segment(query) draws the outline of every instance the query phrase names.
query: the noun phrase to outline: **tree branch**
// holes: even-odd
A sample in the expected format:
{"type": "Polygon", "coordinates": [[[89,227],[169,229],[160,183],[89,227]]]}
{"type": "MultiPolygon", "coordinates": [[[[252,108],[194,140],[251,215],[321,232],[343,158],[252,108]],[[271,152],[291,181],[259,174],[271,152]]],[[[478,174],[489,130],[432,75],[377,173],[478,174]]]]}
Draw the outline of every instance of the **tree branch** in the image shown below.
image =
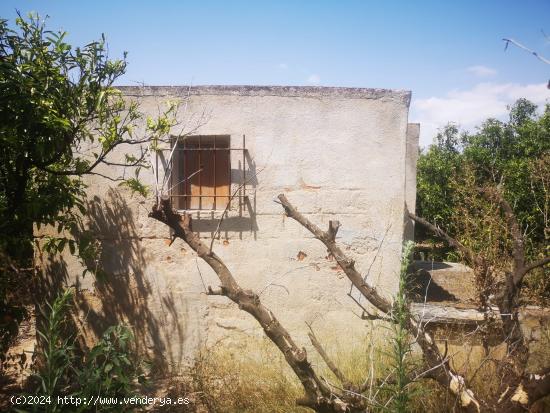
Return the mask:
{"type": "MultiPolygon", "coordinates": [[[[351,259],[347,258],[343,252],[336,243],[332,233],[323,231],[318,227],[307,219],[292,206],[284,194],[280,194],[278,198],[286,213],[289,217],[295,220],[307,229],[319,240],[324,243],[329,251],[354,285],[368,300],[371,304],[384,313],[389,313],[392,308],[391,302],[386,298],[381,296],[375,288],[369,285],[364,281],[362,275],[354,268],[355,262],[351,259]]],[[[330,225],[334,228],[334,224],[330,225]]]]}
{"type": "MultiPolygon", "coordinates": [[[[407,321],[407,329],[415,338],[423,353],[424,358],[428,366],[434,368],[430,375],[434,377],[440,384],[457,396],[463,408],[469,412],[480,412],[480,404],[472,391],[466,385],[464,378],[452,370],[447,358],[442,356],[433,338],[424,328],[421,322],[417,320],[411,314],[407,321]]],[[[287,215],[309,230],[317,239],[324,243],[328,250],[333,255],[348,278],[366,299],[379,310],[390,316],[393,306],[390,301],[380,295],[374,287],[368,285],[354,266],[354,261],[346,256],[334,240],[329,231],[324,232],[300,213],[290,203],[284,194],[280,194],[278,198],[287,215]]],[[[336,226],[332,223],[328,228],[336,226]]]]}
{"type": "Polygon", "coordinates": [[[550,262],[550,257],[545,257],[541,259],[530,263],[521,268],[517,275],[521,277],[519,281],[520,283],[524,275],[537,268],[542,267],[549,264],[550,262]]]}
{"type": "Polygon", "coordinates": [[[550,60],[549,60],[542,56],[538,53],[537,52],[530,49],[518,42],[513,39],[508,38],[504,38],[502,39],[506,44],[505,49],[505,51],[509,44],[512,44],[528,52],[544,63],[549,64],[550,64],[550,60]]]}
{"type": "Polygon", "coordinates": [[[207,295],[211,295],[226,296],[226,294],[222,288],[215,290],[214,291],[210,285],[207,290],[207,295]]]}
{"type": "Polygon", "coordinates": [[[221,283],[220,290],[215,291],[210,288],[207,293],[217,295],[223,294],[237,304],[241,310],[245,311],[254,317],[262,327],[268,338],[274,343],[284,356],[287,362],[301,382],[307,396],[297,402],[302,405],[308,406],[320,412],[359,412],[364,406],[355,406],[345,401],[333,392],[327,384],[318,377],[307,358],[306,350],[297,346],[288,332],[280,323],[272,312],[261,303],[259,296],[252,291],[242,289],[238,284],[230,271],[220,258],[192,232],[191,217],[187,215],[180,216],[172,210],[168,198],[163,198],[153,208],[149,216],[169,226],[173,231],[174,235],[187,243],[212,269],[218,277],[221,283]]]}
{"type": "Polygon", "coordinates": [[[450,236],[444,231],[440,228],[433,224],[423,218],[417,216],[409,211],[409,217],[415,221],[428,229],[437,236],[445,239],[449,244],[451,246],[457,249],[464,254],[466,258],[471,265],[482,265],[482,259],[470,249],[466,247],[458,241],[450,236]]]}

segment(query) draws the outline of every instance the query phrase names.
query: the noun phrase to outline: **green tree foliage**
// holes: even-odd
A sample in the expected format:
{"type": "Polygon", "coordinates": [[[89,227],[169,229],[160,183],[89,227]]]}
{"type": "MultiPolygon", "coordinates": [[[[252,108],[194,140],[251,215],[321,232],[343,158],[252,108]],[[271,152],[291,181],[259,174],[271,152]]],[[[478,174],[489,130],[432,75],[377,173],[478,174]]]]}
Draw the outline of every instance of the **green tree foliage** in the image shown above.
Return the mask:
{"type": "MultiPolygon", "coordinates": [[[[529,257],[534,259],[548,253],[550,206],[550,106],[546,106],[542,115],[537,115],[537,106],[525,99],[520,99],[509,109],[509,120],[504,122],[489,118],[473,133],[460,133],[456,125],[448,125],[436,138],[436,142],[420,155],[418,166],[417,208],[418,214],[441,227],[478,251],[483,249],[497,267],[505,267],[504,253],[509,250],[509,235],[500,215],[499,209],[482,198],[477,189],[484,187],[498,187],[512,207],[526,236],[526,250],[529,257]]],[[[543,270],[532,274],[530,282],[537,291],[548,295],[550,291],[550,284],[541,277],[543,270]]],[[[417,225],[417,235],[419,239],[427,239],[427,234],[417,225]]]]}
{"type": "Polygon", "coordinates": [[[104,37],[81,47],[73,47],[66,42],[66,33],[46,30],[44,21],[34,14],[25,19],[19,14],[11,28],[7,20],[0,20],[0,259],[0,285],[19,285],[22,294],[0,287],[0,315],[8,315],[0,318],[0,355],[14,332],[13,324],[22,318],[22,302],[32,289],[29,284],[33,270],[33,229],[45,225],[53,225],[61,235],[48,238],[43,246],[51,252],[58,252],[67,247],[74,253],[90,254],[90,237],[80,237],[84,244],[65,235],[78,232],[81,214],[85,213],[85,186],[82,180],[83,175],[96,174],[124,184],[131,189],[145,194],[147,190],[138,180],[139,169],[148,165],[147,152],[157,138],[172,127],[174,104],[156,120],[148,119],[145,131],[138,137],[135,131],[143,118],[136,103],[123,97],[113,85],[126,71],[126,59],[109,59],[104,37]],[[112,155],[116,147],[130,145],[141,148],[141,156],[128,155],[122,160],[112,155]],[[113,174],[130,166],[134,171],[128,181],[121,172],[118,176],[107,176],[97,169],[105,164],[113,174]]]}
{"type": "Polygon", "coordinates": [[[420,215],[437,224],[450,222],[453,215],[453,207],[449,201],[452,197],[451,178],[459,168],[461,159],[461,155],[459,151],[459,129],[454,125],[448,125],[436,138],[436,144],[430,146],[427,152],[420,155],[417,166],[417,208],[420,215]]]}
{"type": "Polygon", "coordinates": [[[132,143],[132,125],[139,117],[135,104],[127,104],[112,84],[125,72],[126,60],[109,60],[106,52],[105,39],[93,42],[81,48],[73,48],[65,42],[66,33],[47,31],[42,21],[36,15],[24,20],[20,15],[16,20],[17,30],[10,29],[6,20],[0,20],[0,203],[1,245],[12,258],[27,257],[34,224],[58,225],[61,231],[72,224],[69,214],[75,206],[82,208],[83,185],[80,179],[82,175],[95,172],[95,166],[108,161],[107,157],[118,144],[132,143]]]}

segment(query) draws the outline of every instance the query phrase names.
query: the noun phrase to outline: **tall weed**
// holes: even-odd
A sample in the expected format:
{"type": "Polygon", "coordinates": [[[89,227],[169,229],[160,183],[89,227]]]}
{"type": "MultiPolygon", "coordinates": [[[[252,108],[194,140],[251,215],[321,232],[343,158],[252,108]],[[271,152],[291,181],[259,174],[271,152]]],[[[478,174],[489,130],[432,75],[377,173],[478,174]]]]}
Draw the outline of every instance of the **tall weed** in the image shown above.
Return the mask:
{"type": "Polygon", "coordinates": [[[42,400],[46,403],[28,405],[26,409],[17,409],[18,412],[42,412],[46,413],[69,412],[113,412],[135,410],[137,406],[98,404],[93,406],[69,404],[65,401],[58,403],[58,396],[86,400],[96,397],[130,397],[135,395],[136,387],[145,380],[140,363],[132,354],[131,347],[134,338],[130,329],[123,325],[109,327],[92,350],[77,352],[68,328],[73,293],[72,289],[67,289],[42,311],[44,319],[43,327],[37,330],[41,340],[37,356],[38,368],[34,378],[37,383],[34,400],[42,400]]]}

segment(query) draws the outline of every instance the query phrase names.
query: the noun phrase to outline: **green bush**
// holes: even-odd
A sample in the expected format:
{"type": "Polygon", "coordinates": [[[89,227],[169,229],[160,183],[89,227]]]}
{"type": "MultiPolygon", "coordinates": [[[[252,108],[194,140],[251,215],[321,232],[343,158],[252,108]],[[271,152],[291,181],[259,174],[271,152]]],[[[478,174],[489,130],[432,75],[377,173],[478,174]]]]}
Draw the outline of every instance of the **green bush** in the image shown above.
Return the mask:
{"type": "MultiPolygon", "coordinates": [[[[417,214],[437,225],[466,245],[478,252],[489,252],[492,266],[505,270],[509,260],[510,248],[506,239],[510,239],[499,210],[482,198],[478,190],[482,187],[498,187],[516,215],[525,236],[525,247],[528,260],[534,260],[548,254],[550,241],[550,105],[546,106],[542,114],[538,115],[536,106],[525,99],[520,99],[510,109],[508,122],[488,119],[473,133],[461,133],[455,125],[449,125],[436,136],[435,143],[419,156],[417,170],[417,214]]],[[[533,300],[550,300],[550,282],[542,269],[532,272],[526,279],[528,287],[525,292],[533,300]]],[[[460,259],[452,249],[444,248],[432,255],[434,259],[460,259]]],[[[422,226],[416,225],[416,241],[434,241],[422,226]]]]}
{"type": "MultiPolygon", "coordinates": [[[[89,399],[96,396],[121,398],[136,396],[134,392],[137,382],[142,383],[145,378],[141,371],[139,364],[132,360],[129,347],[134,338],[130,329],[123,325],[116,325],[109,328],[105,331],[102,338],[85,357],[83,369],[78,372],[78,381],[81,387],[77,393],[79,397],[89,399]]],[[[94,411],[125,411],[130,410],[131,406],[114,406],[104,405],[94,411]]],[[[86,411],[85,407],[80,411],[86,411]]]]}
{"type": "Polygon", "coordinates": [[[119,398],[136,396],[135,390],[138,384],[143,382],[145,378],[142,373],[141,364],[132,353],[131,346],[134,338],[130,329],[123,325],[109,327],[95,346],[89,351],[78,352],[70,333],[70,313],[73,290],[67,289],[55,299],[51,305],[47,304],[47,311],[42,311],[45,325],[37,331],[41,339],[37,355],[38,369],[34,377],[37,384],[34,396],[42,397],[47,403],[39,405],[29,405],[26,409],[16,409],[20,412],[42,412],[46,413],[67,412],[106,412],[135,410],[137,406],[101,403],[93,406],[58,403],[58,397],[70,397],[90,400],[97,396],[104,398],[119,398]]]}

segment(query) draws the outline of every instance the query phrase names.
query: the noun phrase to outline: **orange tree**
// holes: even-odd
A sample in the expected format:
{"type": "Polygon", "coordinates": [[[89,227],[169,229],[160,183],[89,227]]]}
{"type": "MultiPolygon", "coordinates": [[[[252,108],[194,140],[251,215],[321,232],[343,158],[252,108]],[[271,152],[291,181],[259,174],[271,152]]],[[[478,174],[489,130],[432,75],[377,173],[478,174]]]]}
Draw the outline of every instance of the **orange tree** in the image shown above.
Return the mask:
{"type": "MultiPolygon", "coordinates": [[[[55,225],[61,235],[64,231],[74,231],[78,223],[78,215],[73,211],[85,212],[83,175],[98,174],[97,167],[102,164],[139,169],[146,165],[148,143],[171,126],[166,116],[156,120],[148,119],[146,133],[138,138],[134,132],[135,123],[142,118],[135,103],[126,101],[113,85],[126,71],[126,58],[112,60],[108,56],[104,37],[81,47],[73,47],[65,41],[66,33],[46,30],[44,21],[34,15],[25,18],[18,14],[13,28],[6,20],[0,20],[0,292],[0,355],[5,349],[24,314],[22,302],[28,297],[33,268],[33,227],[44,225],[55,225]],[[141,145],[141,156],[126,156],[124,161],[114,162],[110,156],[114,149],[121,145],[141,145]]],[[[90,244],[85,237],[79,242],[60,236],[49,239],[48,247],[56,252],[68,246],[72,252],[85,253],[90,244]]],[[[125,181],[122,177],[105,177],[126,184],[142,193],[145,189],[136,178],[125,181]]]]}

